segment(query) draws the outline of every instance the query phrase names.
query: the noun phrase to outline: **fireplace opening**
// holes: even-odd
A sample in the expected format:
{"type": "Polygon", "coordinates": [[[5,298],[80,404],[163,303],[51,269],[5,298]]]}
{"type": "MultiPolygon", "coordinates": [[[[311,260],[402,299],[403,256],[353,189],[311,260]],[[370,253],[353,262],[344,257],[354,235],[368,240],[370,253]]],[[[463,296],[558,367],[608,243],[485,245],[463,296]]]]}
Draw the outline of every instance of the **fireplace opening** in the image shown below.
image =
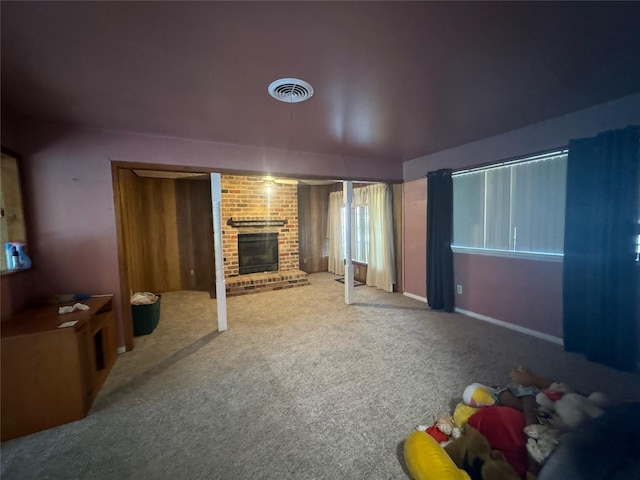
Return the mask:
{"type": "Polygon", "coordinates": [[[278,271],[278,233],[257,233],[255,234],[238,234],[239,274],[245,274],[270,271],[278,271]]]}

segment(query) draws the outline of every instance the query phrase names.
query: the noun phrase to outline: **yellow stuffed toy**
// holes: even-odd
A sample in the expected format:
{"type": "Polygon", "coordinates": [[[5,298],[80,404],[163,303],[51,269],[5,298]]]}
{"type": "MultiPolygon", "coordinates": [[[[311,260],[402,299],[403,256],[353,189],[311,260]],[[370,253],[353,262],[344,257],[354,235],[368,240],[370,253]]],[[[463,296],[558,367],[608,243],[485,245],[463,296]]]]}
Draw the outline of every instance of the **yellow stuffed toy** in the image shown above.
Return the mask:
{"type": "Polygon", "coordinates": [[[429,435],[422,431],[415,431],[408,436],[404,444],[404,456],[409,472],[414,480],[470,480],[469,476],[464,470],[460,470],[439,443],[429,435]]]}
{"type": "Polygon", "coordinates": [[[454,410],[453,415],[453,420],[456,426],[462,428],[467,422],[470,417],[479,410],[479,408],[471,407],[467,405],[462,401],[457,404],[454,410]]]}
{"type": "Polygon", "coordinates": [[[474,383],[465,388],[463,395],[463,401],[469,406],[477,408],[494,405],[497,402],[493,396],[497,390],[478,383],[474,383]]]}

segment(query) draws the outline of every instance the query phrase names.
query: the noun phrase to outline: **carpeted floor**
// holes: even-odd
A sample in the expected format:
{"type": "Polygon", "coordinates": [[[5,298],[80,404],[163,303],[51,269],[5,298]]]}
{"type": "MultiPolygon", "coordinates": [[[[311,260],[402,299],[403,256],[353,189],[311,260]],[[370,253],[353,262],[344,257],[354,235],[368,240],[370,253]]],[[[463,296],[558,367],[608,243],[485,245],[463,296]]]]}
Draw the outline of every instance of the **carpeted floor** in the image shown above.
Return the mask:
{"type": "Polygon", "coordinates": [[[1,478],[11,479],[407,479],[401,456],[402,441],[416,424],[431,423],[440,412],[448,412],[470,382],[505,385],[510,368],[525,364],[541,374],[558,378],[584,392],[603,390],[616,400],[640,398],[639,376],[618,372],[563,352],[557,345],[456,314],[432,313],[425,304],[404,296],[366,287],[354,291],[355,305],[344,305],[344,288],[331,273],[310,274],[310,286],[227,299],[229,330],[220,334],[214,331],[216,307],[208,292],[168,292],[163,294],[159,327],[150,335],[137,338],[134,351],[120,355],[88,418],[1,444],[1,478]]]}
{"type": "MultiPolygon", "coordinates": [[[[353,283],[355,287],[356,286],[362,286],[367,285],[364,283],[354,279],[353,283]]],[[[341,277],[334,279],[338,282],[343,284],[345,283],[345,279],[344,277],[341,277]]]]}

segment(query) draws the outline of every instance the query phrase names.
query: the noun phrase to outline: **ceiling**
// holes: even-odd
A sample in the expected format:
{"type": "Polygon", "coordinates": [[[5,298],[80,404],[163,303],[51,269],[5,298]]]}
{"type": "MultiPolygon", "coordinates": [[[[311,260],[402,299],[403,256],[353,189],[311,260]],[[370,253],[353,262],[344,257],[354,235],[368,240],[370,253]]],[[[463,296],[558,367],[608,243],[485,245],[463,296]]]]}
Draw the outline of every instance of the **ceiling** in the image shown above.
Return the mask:
{"type": "Polygon", "coordinates": [[[634,2],[316,2],[1,2],[2,108],[4,118],[29,118],[94,128],[155,134],[210,141],[395,162],[401,162],[628,95],[640,91],[640,3],[634,2]],[[268,84],[281,77],[298,77],[312,84],[316,94],[309,100],[295,105],[278,102],[267,94],[268,84]]]}

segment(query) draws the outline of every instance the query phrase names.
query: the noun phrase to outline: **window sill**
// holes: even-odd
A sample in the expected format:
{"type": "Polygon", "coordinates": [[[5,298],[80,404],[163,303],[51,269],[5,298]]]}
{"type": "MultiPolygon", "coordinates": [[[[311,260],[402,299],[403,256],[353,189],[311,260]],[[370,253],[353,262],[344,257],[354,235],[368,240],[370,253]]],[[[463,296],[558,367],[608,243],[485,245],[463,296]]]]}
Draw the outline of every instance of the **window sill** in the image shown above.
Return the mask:
{"type": "Polygon", "coordinates": [[[563,260],[563,254],[551,254],[535,252],[527,252],[491,249],[465,247],[451,246],[453,253],[457,253],[475,255],[493,256],[497,257],[522,259],[538,261],[543,261],[561,263],[563,260]]]}

